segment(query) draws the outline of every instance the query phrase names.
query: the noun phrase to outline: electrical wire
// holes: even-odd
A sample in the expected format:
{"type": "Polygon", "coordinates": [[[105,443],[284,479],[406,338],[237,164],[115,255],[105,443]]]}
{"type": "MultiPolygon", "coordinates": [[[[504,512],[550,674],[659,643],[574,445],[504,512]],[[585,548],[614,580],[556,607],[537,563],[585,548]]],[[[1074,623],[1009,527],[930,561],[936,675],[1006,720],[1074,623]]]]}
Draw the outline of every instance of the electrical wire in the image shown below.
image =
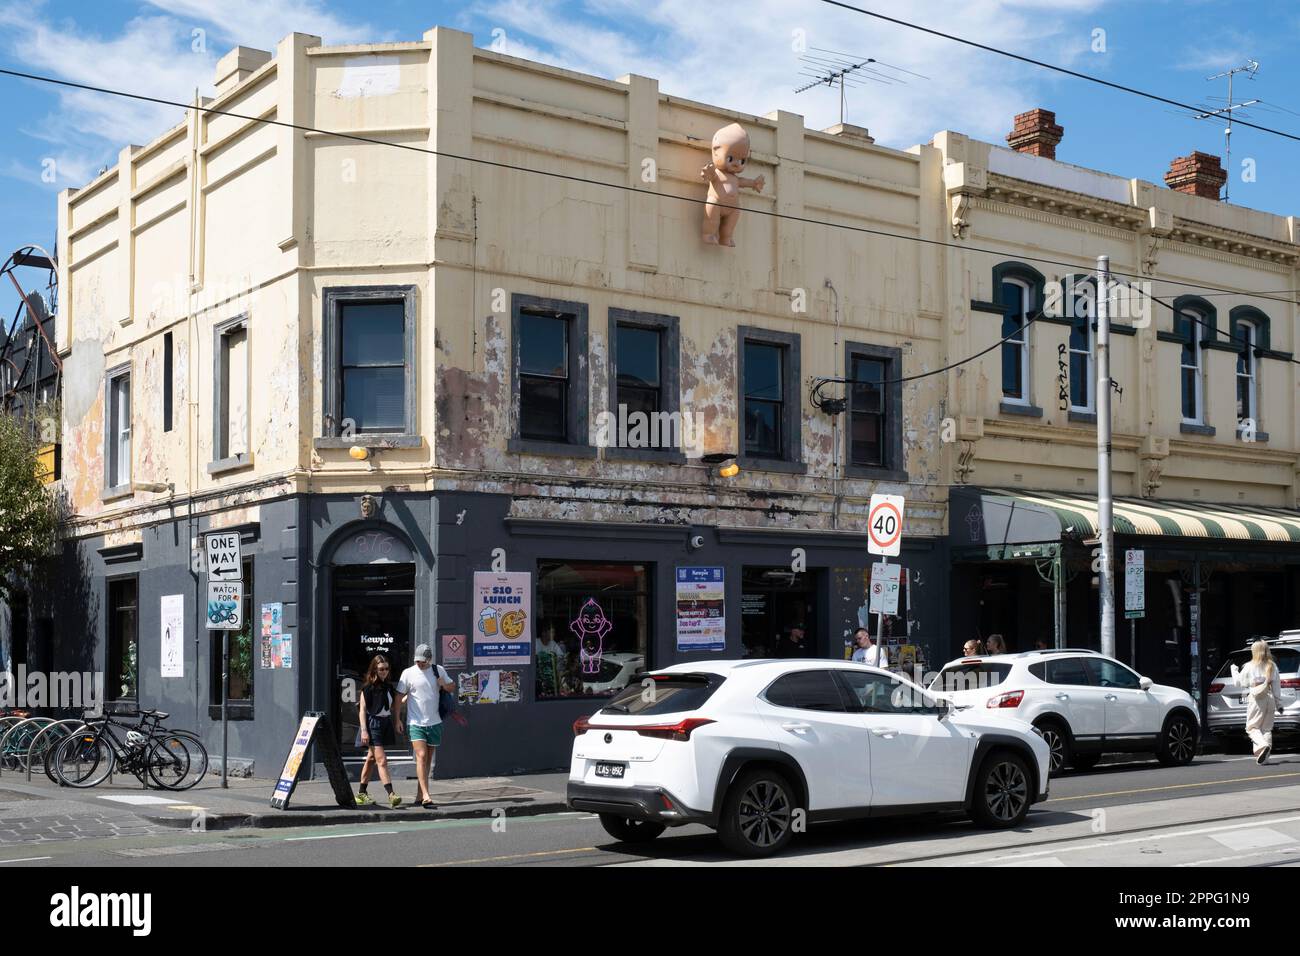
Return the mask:
{"type": "MultiPolygon", "coordinates": [[[[97,86],[0,67],[0,75],[200,112],[357,142],[388,147],[495,168],[530,174],[546,178],[697,205],[706,205],[706,199],[661,192],[622,183],[605,182],[565,173],[528,167],[502,161],[464,155],[412,144],[387,141],[359,134],[336,131],[274,119],[97,86]]],[[[716,203],[719,208],[740,210],[752,215],[831,228],[854,233],[1006,258],[1006,249],[993,249],[916,236],[768,210],[716,203]]],[[[1164,283],[1190,289],[1261,298],[1286,304],[1297,304],[1291,299],[1277,299],[1266,295],[1161,278],[1164,283]]],[[[1020,254],[1020,260],[1078,270],[1079,263],[1020,254]]],[[[1149,278],[1138,274],[1112,270],[1112,275],[1144,280],[1149,278]]],[[[1295,290],[1287,290],[1290,295],[1300,294],[1295,290]]]]}
{"type": "MultiPolygon", "coordinates": [[[[947,33],[909,21],[879,13],[838,0],[822,0],[823,3],[972,47],[1075,78],[1085,80],[1118,91],[1127,93],[1195,113],[1203,112],[1201,108],[1167,97],[1084,73],[997,47],[947,33]]],[[[1234,123],[1291,140],[1300,143],[1300,135],[1245,121],[1234,119],[1234,123]]]]}

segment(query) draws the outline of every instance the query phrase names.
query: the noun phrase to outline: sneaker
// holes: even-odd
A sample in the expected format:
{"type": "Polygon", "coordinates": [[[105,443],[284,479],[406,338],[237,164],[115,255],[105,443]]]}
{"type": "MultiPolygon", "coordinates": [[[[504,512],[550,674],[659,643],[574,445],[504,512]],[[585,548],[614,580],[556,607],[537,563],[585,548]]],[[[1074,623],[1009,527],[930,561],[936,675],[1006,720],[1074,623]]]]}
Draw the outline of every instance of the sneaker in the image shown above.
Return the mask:
{"type": "Polygon", "coordinates": [[[355,801],[357,806],[365,806],[375,804],[373,799],[367,792],[361,792],[356,795],[355,801]]]}
{"type": "Polygon", "coordinates": [[[401,797],[395,793],[389,795],[389,803],[391,808],[398,808],[403,802],[401,797]]]}
{"type": "Polygon", "coordinates": [[[1265,764],[1271,754],[1271,747],[1266,746],[1260,753],[1257,758],[1257,763],[1261,765],[1265,764]]]}

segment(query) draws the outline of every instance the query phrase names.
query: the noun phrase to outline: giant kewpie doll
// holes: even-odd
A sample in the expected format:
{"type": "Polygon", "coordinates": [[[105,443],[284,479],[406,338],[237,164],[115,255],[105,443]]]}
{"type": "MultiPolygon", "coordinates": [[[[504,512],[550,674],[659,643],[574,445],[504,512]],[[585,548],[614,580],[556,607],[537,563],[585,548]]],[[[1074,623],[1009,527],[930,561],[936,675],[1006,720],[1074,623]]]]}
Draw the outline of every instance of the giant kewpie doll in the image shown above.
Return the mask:
{"type": "Polygon", "coordinates": [[[715,132],[712,142],[712,161],[701,169],[701,177],[708,185],[702,236],[704,242],[734,247],[733,235],[740,217],[739,200],[739,189],[746,188],[761,192],[766,181],[762,175],[752,178],[740,177],[750,157],[750,141],[746,132],[739,124],[733,123],[715,132]]]}

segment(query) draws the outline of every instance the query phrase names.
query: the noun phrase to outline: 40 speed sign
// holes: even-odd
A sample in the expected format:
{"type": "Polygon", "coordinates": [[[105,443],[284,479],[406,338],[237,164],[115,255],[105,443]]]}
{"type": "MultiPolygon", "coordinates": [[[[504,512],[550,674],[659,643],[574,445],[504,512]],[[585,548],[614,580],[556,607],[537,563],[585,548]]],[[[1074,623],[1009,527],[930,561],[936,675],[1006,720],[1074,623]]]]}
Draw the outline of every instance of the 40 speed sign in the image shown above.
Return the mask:
{"type": "Polygon", "coordinates": [[[900,554],[905,498],[897,495],[873,494],[870,501],[868,521],[868,553],[885,556],[896,556],[900,554]]]}

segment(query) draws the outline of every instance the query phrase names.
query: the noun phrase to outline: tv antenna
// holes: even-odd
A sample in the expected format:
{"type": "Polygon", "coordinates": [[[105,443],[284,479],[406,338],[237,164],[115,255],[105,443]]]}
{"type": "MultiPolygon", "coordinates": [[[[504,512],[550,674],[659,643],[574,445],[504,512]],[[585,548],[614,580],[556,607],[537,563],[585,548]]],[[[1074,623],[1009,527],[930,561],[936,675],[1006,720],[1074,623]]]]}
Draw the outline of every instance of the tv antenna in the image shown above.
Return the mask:
{"type": "Polygon", "coordinates": [[[906,85],[906,79],[898,74],[905,74],[923,79],[929,79],[918,73],[888,64],[871,57],[864,57],[810,46],[809,51],[800,56],[801,66],[798,74],[809,81],[794,90],[795,95],[822,85],[839,91],[839,114],[841,126],[845,122],[846,108],[846,89],[864,86],[870,81],[886,85],[906,85]]]}
{"type": "Polygon", "coordinates": [[[1228,202],[1232,171],[1230,160],[1233,113],[1259,103],[1259,99],[1253,99],[1240,103],[1233,103],[1233,84],[1234,76],[1239,73],[1247,73],[1247,79],[1253,80],[1260,64],[1251,58],[1242,66],[1235,67],[1207,78],[1207,82],[1227,77],[1228,84],[1228,95],[1225,106],[1218,109],[1210,110],[1196,115],[1196,119],[1206,119],[1217,116],[1226,116],[1227,122],[1224,132],[1225,136],[1225,148],[1224,167],[1228,174],[1224,187],[1223,202],[1228,202]]]}

